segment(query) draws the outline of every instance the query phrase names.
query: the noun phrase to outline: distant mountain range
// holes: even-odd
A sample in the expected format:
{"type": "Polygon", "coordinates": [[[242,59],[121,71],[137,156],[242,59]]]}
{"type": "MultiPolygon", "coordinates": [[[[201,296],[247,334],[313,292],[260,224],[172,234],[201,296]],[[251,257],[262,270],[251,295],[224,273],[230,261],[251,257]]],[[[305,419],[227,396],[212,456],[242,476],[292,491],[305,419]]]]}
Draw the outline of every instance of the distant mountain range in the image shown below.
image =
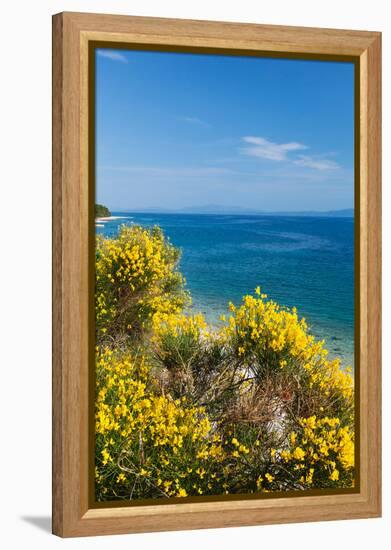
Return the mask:
{"type": "Polygon", "coordinates": [[[177,209],[170,209],[159,207],[140,208],[136,209],[135,208],[126,210],[128,212],[159,213],[185,214],[234,215],[248,215],[281,216],[337,217],[354,217],[354,209],[346,209],[323,211],[318,211],[314,210],[308,211],[275,211],[275,212],[252,209],[211,204],[211,205],[196,206],[177,209]]]}

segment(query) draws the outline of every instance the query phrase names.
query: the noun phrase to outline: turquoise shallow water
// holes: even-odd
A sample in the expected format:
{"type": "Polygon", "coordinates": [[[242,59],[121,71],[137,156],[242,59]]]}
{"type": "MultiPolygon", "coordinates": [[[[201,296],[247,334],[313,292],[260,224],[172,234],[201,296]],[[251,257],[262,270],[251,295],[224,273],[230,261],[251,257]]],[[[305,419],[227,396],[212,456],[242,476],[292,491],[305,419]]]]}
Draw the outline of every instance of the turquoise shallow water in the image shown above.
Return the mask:
{"type": "Polygon", "coordinates": [[[326,344],[332,355],[342,357],[344,365],[353,364],[354,349],[354,218],[303,217],[293,216],[266,216],[126,213],[112,213],[120,218],[108,221],[96,228],[97,233],[102,233],[107,236],[115,236],[120,225],[135,223],[145,226],[160,225],[170,238],[171,242],[182,249],[181,267],[192,295],[194,310],[203,312],[209,321],[216,323],[222,313],[226,312],[229,300],[238,304],[244,294],[251,293],[258,286],[274,300],[289,307],[296,306],[300,315],[305,317],[315,336],[326,339],[326,344]]]}

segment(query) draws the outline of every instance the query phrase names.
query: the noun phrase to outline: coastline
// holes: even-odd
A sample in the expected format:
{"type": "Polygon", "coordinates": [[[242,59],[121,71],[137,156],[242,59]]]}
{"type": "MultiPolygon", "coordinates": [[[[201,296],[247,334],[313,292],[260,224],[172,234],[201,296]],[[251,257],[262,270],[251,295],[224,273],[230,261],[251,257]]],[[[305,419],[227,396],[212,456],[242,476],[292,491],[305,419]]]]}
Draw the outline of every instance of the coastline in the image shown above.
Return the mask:
{"type": "Polygon", "coordinates": [[[340,357],[344,366],[354,366],[354,333],[350,310],[349,279],[341,279],[341,260],[348,261],[351,248],[350,235],[351,226],[346,219],[336,218],[332,223],[326,218],[313,219],[297,217],[294,221],[296,230],[292,231],[292,220],[287,218],[246,216],[209,216],[189,215],[155,214],[141,214],[133,212],[114,212],[110,218],[96,218],[97,234],[115,237],[121,224],[131,222],[145,227],[160,226],[177,246],[182,250],[180,269],[184,275],[193,300],[189,313],[201,312],[211,325],[219,326],[220,315],[227,314],[229,300],[236,303],[262,281],[268,295],[279,303],[298,307],[300,316],[305,317],[312,333],[318,339],[324,339],[331,358],[340,357]],[[319,270],[328,270],[330,284],[320,285],[319,270]],[[301,269],[305,270],[313,284],[303,285],[301,269]],[[347,240],[341,243],[341,227],[347,240]],[[247,272],[246,281],[241,277],[242,269],[247,272]],[[295,293],[294,297],[286,291],[291,287],[295,293]],[[333,240],[334,225],[339,228],[333,240]],[[330,287],[335,290],[330,299],[330,287]]]}

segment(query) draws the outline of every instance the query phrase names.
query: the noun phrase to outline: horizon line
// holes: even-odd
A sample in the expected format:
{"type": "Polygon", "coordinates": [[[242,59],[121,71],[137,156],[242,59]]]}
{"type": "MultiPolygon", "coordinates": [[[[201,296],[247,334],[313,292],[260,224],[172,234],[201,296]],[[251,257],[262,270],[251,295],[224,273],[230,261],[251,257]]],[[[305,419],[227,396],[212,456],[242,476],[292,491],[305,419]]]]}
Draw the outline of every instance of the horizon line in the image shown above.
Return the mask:
{"type": "Polygon", "coordinates": [[[159,211],[163,212],[163,211],[175,213],[178,212],[185,212],[190,210],[194,211],[198,209],[203,210],[210,208],[210,210],[216,209],[227,210],[234,210],[249,211],[258,213],[293,212],[318,212],[320,213],[337,212],[349,210],[354,211],[354,207],[345,207],[320,210],[315,208],[302,210],[259,210],[249,207],[225,207],[210,205],[203,206],[193,206],[178,208],[159,207],[155,206],[135,207],[108,207],[109,209],[114,211],[133,212],[159,211]]]}
{"type": "Polygon", "coordinates": [[[160,209],[156,207],[146,207],[144,208],[109,208],[110,212],[150,214],[165,214],[198,215],[279,215],[329,215],[341,213],[347,213],[346,217],[354,217],[355,209],[352,207],[336,209],[322,210],[262,210],[242,209],[229,211],[229,209],[224,210],[214,209],[207,210],[194,208],[176,209],[172,209],[164,208],[160,209]]]}

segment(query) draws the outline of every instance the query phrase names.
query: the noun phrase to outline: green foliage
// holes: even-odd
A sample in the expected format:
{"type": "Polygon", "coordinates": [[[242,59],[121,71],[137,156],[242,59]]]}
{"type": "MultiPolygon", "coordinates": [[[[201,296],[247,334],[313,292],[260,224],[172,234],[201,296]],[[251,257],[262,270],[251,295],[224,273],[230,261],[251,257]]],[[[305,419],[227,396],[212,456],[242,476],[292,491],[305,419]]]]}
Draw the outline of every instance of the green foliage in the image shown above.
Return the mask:
{"type": "Polygon", "coordinates": [[[95,218],[111,217],[111,214],[109,210],[106,206],[99,204],[95,204],[95,218]]]}

